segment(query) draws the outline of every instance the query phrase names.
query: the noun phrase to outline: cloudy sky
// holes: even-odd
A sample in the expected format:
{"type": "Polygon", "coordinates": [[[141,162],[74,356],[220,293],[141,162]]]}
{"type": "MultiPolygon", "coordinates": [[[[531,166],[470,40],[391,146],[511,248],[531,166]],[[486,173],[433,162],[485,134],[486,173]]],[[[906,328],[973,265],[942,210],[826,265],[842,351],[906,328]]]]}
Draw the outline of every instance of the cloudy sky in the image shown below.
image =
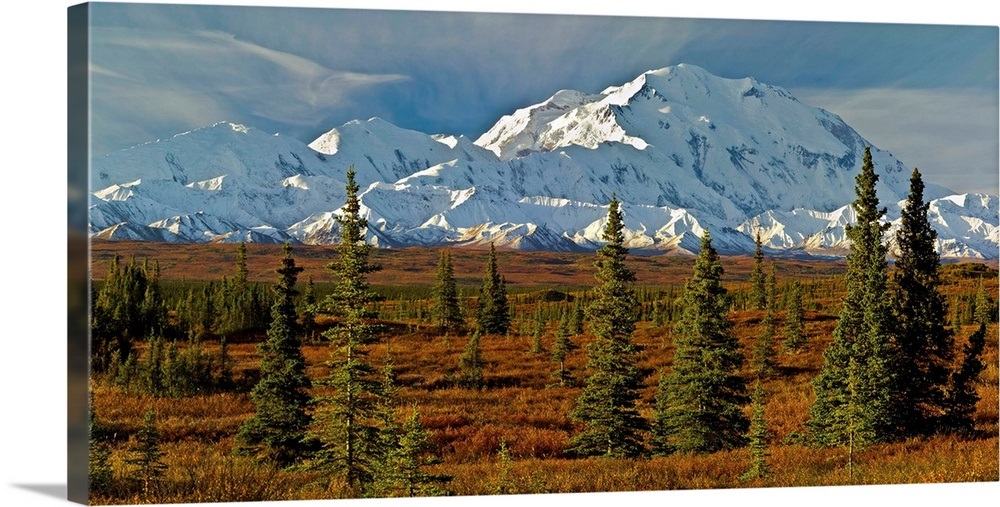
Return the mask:
{"type": "Polygon", "coordinates": [[[889,151],[933,181],[959,191],[998,192],[998,33],[995,27],[770,21],[571,15],[374,11],[337,9],[129,4],[94,4],[91,18],[93,133],[94,154],[101,154],[228,119],[308,141],[352,119],[379,116],[402,127],[430,133],[462,134],[475,139],[505,113],[546,99],[561,88],[592,92],[633,79],[643,71],[681,63],[694,64],[722,77],[752,77],[787,89],[804,102],[836,112],[873,144],[889,151]]]}

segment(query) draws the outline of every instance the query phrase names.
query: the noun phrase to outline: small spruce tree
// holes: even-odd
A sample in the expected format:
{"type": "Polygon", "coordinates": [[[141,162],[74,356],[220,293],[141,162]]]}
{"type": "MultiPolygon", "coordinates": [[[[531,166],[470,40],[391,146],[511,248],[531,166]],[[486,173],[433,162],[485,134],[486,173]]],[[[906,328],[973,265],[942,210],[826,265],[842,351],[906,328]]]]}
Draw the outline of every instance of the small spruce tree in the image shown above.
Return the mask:
{"type": "Polygon", "coordinates": [[[113,477],[113,470],[110,462],[111,450],[107,440],[106,430],[98,420],[92,402],[90,406],[89,429],[88,478],[88,488],[91,493],[106,494],[112,485],[113,477]]]}
{"type": "Polygon", "coordinates": [[[160,437],[156,422],[155,412],[151,406],[144,413],[142,425],[135,436],[135,442],[129,448],[131,456],[125,461],[134,467],[131,476],[140,485],[142,497],[147,500],[152,498],[158,487],[162,476],[168,467],[162,462],[163,454],[159,446],[160,437]]]}
{"type": "Polygon", "coordinates": [[[982,361],[982,355],[985,344],[986,330],[986,325],[981,323],[978,328],[970,337],[963,349],[963,360],[959,369],[952,373],[950,381],[950,389],[945,402],[945,412],[942,429],[946,431],[963,435],[971,435],[975,429],[973,416],[976,410],[976,406],[980,398],[976,386],[979,376],[985,367],[982,361]]]}
{"type": "Polygon", "coordinates": [[[545,352],[542,342],[542,338],[544,331],[544,318],[543,318],[541,305],[540,304],[536,307],[536,311],[534,321],[534,328],[532,336],[532,344],[529,353],[539,355],[545,352]]]}
{"type": "Polygon", "coordinates": [[[436,324],[449,332],[457,332],[461,330],[464,324],[461,314],[450,251],[444,249],[440,253],[434,288],[434,305],[433,316],[436,324]]]}
{"type": "Polygon", "coordinates": [[[316,342],[316,322],[317,302],[315,290],[315,285],[312,277],[309,277],[305,291],[303,292],[301,309],[302,331],[303,337],[309,342],[316,342]]]}
{"type": "Polygon", "coordinates": [[[982,279],[980,279],[975,300],[975,308],[973,316],[973,323],[978,324],[983,324],[987,325],[995,319],[993,303],[986,290],[982,279]]]}
{"type": "Polygon", "coordinates": [[[799,281],[792,282],[792,284],[789,294],[788,304],[786,316],[785,338],[783,342],[783,348],[790,353],[798,353],[804,345],[807,338],[805,333],[803,301],[802,300],[802,287],[799,281]]]}
{"type": "Polygon", "coordinates": [[[507,298],[505,279],[498,272],[496,252],[494,246],[491,242],[489,256],[479,296],[479,303],[477,323],[480,330],[486,334],[506,334],[510,326],[510,315],[507,298]]]}
{"type": "Polygon", "coordinates": [[[483,361],[481,356],[480,341],[480,332],[476,329],[470,337],[463,353],[459,359],[459,365],[461,378],[460,383],[464,386],[471,389],[481,389],[484,387],[483,366],[483,361]]]}
{"type": "Polygon", "coordinates": [[[399,496],[440,496],[448,493],[442,486],[452,478],[445,475],[427,473],[425,467],[440,463],[441,459],[433,454],[435,447],[431,444],[429,435],[421,422],[419,412],[415,406],[412,413],[403,424],[398,446],[394,453],[397,473],[399,478],[399,496]]]}
{"type": "Polygon", "coordinates": [[[513,460],[511,456],[505,440],[501,440],[499,449],[497,455],[497,476],[495,481],[491,484],[490,493],[496,495],[513,494],[517,492],[517,485],[515,480],[512,476],[513,460]]]}
{"type": "Polygon", "coordinates": [[[752,309],[761,310],[765,310],[767,306],[767,298],[766,275],[764,272],[763,262],[764,258],[762,249],[762,245],[759,231],[755,235],[755,243],[754,262],[750,277],[750,301],[752,309]]]}
{"type": "Polygon", "coordinates": [[[584,328],[585,315],[582,296],[577,296],[574,300],[569,326],[572,335],[578,336],[583,334],[584,328]]]}
{"type": "Polygon", "coordinates": [[[751,460],[750,469],[739,478],[745,481],[764,478],[772,472],[766,458],[770,455],[768,449],[768,444],[771,437],[771,433],[768,428],[768,424],[764,413],[765,393],[759,379],[757,381],[751,399],[753,405],[749,431],[747,437],[751,460]]]}
{"type": "Polygon", "coordinates": [[[759,378],[771,375],[775,369],[774,347],[777,328],[776,289],[775,267],[772,262],[765,283],[765,314],[761,322],[762,330],[752,349],[751,364],[754,372],[759,378]]]}
{"type": "Polygon", "coordinates": [[[555,340],[552,347],[551,357],[554,362],[558,363],[559,369],[552,375],[557,379],[559,387],[573,386],[574,380],[572,375],[566,367],[565,362],[570,352],[576,348],[570,338],[569,317],[568,313],[563,315],[557,328],[555,340]]]}

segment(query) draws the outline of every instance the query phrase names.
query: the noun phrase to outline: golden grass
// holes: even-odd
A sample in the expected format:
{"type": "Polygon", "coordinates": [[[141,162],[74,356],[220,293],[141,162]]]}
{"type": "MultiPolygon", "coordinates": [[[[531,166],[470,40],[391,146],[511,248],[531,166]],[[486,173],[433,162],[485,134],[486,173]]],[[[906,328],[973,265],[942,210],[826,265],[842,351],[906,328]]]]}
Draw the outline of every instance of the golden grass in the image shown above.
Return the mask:
{"type": "MultiPolygon", "coordinates": [[[[454,476],[448,490],[460,495],[490,494],[501,489],[523,493],[839,485],[849,483],[845,449],[815,449],[785,438],[803,432],[813,394],[811,382],[819,371],[836,322],[837,294],[822,294],[817,310],[806,311],[807,344],[796,354],[777,353],[777,372],[763,383],[768,396],[764,412],[773,435],[768,461],[774,473],[765,479],[746,482],[738,480],[750,463],[745,448],[702,456],[681,455],[642,460],[575,459],[566,452],[569,440],[579,429],[567,417],[583,387],[552,387],[557,366],[546,354],[530,354],[530,336],[483,336],[481,342],[486,389],[472,390],[456,386],[459,358],[469,338],[463,335],[446,336],[414,322],[392,323],[392,335],[370,348],[370,359],[377,367],[389,352],[400,380],[400,415],[415,404],[444,461],[432,471],[454,476]],[[496,456],[503,442],[513,460],[506,472],[496,456]]],[[[232,455],[234,433],[255,408],[246,392],[209,394],[179,398],[159,398],[127,393],[96,382],[92,385],[96,414],[111,433],[116,487],[96,500],[105,503],[233,501],[330,498],[346,495],[339,484],[323,485],[307,473],[274,470],[265,463],[232,455]],[[156,409],[169,471],[155,497],[142,499],[128,483],[127,449],[147,407],[156,409]]],[[[873,446],[854,453],[854,484],[980,481],[998,481],[998,358],[997,325],[989,326],[984,362],[987,366],[977,387],[981,398],[975,417],[979,435],[969,439],[941,436],[873,446]]],[[[633,338],[643,349],[636,361],[646,374],[639,404],[640,414],[650,417],[659,372],[671,365],[673,353],[669,328],[656,328],[642,321],[633,338]]],[[[255,343],[242,343],[229,346],[237,378],[255,376],[259,361],[255,343]]],[[[733,312],[734,331],[747,351],[757,335],[761,311],[733,312]]],[[[311,344],[302,347],[310,377],[317,379],[327,375],[328,346],[311,344]]],[[[567,366],[578,380],[585,378],[586,346],[593,336],[573,337],[579,348],[568,357],[567,366]]],[[[957,280],[945,287],[947,292],[968,293],[979,280],[957,280]]],[[[966,325],[956,332],[956,342],[963,345],[975,327],[966,325]]],[[[550,326],[542,340],[547,351],[552,347],[553,331],[550,326]]],[[[219,344],[207,341],[204,350],[214,354],[219,344]]],[[[320,325],[330,325],[332,320],[321,318],[320,325]]],[[[996,283],[989,289],[996,298],[996,283]]]]}

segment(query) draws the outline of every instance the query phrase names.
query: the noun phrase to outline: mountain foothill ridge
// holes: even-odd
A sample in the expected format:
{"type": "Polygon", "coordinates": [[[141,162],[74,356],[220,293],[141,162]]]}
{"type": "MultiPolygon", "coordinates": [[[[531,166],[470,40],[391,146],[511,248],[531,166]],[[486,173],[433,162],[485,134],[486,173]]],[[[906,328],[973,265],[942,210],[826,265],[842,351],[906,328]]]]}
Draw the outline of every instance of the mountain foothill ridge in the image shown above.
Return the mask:
{"type": "MultiPolygon", "coordinates": [[[[874,147],[834,113],[802,103],[786,90],[750,79],[723,79],[695,66],[683,64],[646,72],[629,82],[593,93],[562,89],[546,100],[505,115],[477,139],[402,129],[382,119],[351,120],[308,143],[227,121],[94,158],[91,165],[90,233],[93,238],[198,243],[212,242],[335,243],[338,237],[336,217],[345,199],[345,171],[355,167],[363,213],[369,222],[368,241],[380,247],[489,245],[520,250],[587,251],[599,248],[609,200],[616,195],[624,211],[626,246],[638,253],[690,255],[697,252],[704,229],[711,230],[714,245],[725,254],[750,254],[757,233],[770,253],[789,256],[842,256],[848,249],[845,228],[853,219],[854,184],[865,146],[870,146],[879,181],[877,191],[892,228],[898,227],[900,208],[908,193],[911,169],[886,151],[874,147]]],[[[925,181],[930,216],[942,257],[997,259],[1000,248],[997,195],[961,194],[925,181]]]]}

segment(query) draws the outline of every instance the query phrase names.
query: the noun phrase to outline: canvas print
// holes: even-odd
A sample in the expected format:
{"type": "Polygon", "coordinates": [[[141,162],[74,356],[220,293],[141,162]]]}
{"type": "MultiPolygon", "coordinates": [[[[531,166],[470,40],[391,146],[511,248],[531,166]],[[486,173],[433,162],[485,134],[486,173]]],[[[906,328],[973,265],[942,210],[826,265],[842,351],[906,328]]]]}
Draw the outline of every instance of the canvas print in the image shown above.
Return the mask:
{"type": "Polygon", "coordinates": [[[86,211],[71,220],[71,263],[84,264],[88,277],[70,296],[71,323],[80,321],[86,337],[71,337],[70,368],[86,377],[70,387],[70,493],[74,500],[96,504],[290,500],[998,481],[998,27],[109,3],[92,3],[70,8],[71,149],[70,179],[86,189],[76,197],[86,211]]]}

